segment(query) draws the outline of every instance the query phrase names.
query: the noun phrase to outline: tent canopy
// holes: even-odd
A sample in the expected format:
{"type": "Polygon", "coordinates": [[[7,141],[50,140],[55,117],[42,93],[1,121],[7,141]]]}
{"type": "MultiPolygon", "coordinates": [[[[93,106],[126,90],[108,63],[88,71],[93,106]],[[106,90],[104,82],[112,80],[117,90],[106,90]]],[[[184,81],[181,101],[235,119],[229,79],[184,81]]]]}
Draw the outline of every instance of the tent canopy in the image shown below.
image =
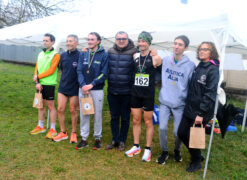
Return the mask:
{"type": "MultiPolygon", "coordinates": [[[[42,39],[44,34],[48,32],[54,34],[56,38],[56,47],[65,49],[65,40],[68,34],[77,34],[80,39],[80,46],[87,46],[87,37],[89,32],[96,31],[103,37],[103,45],[107,48],[111,47],[115,40],[114,38],[116,33],[120,30],[126,31],[135,42],[139,33],[144,30],[152,33],[153,37],[153,46],[158,49],[164,49],[171,50],[172,48],[174,38],[179,35],[183,34],[188,36],[191,42],[190,45],[190,50],[195,50],[199,43],[203,41],[212,41],[218,44],[222,44],[223,36],[227,37],[230,35],[226,42],[226,53],[237,53],[241,54],[245,57],[247,57],[247,44],[235,33],[233,28],[230,24],[226,14],[219,15],[215,17],[193,21],[181,22],[182,21],[172,22],[167,22],[159,18],[152,21],[152,25],[144,21],[128,20],[115,22],[107,21],[97,21],[98,17],[94,16],[81,15],[77,13],[60,13],[62,14],[55,15],[5,28],[0,30],[0,44],[10,44],[30,46],[42,46],[42,39]]],[[[110,18],[106,16],[100,18],[104,19],[110,18]]]]}

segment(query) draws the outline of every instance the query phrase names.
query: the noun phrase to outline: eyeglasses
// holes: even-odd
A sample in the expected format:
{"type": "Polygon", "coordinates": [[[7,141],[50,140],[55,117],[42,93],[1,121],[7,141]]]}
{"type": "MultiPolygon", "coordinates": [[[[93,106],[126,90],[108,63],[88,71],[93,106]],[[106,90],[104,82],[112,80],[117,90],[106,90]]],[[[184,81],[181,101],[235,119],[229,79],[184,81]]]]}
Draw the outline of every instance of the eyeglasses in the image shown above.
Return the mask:
{"type": "Polygon", "coordinates": [[[122,40],[123,41],[127,40],[127,38],[116,38],[116,40],[121,41],[122,40]]]}
{"type": "Polygon", "coordinates": [[[207,48],[199,48],[199,51],[211,51],[211,49],[207,48]]]}

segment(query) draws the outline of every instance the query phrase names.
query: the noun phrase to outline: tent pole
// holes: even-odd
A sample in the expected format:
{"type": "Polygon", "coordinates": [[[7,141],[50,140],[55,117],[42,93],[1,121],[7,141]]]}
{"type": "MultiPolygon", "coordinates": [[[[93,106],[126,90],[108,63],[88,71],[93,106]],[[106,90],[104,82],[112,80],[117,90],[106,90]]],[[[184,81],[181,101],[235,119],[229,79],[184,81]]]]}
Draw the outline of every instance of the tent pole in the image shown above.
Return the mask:
{"type": "Polygon", "coordinates": [[[218,107],[218,95],[217,93],[216,99],[214,112],[213,123],[211,131],[210,139],[208,149],[206,161],[203,175],[203,179],[205,179],[207,170],[208,163],[211,149],[211,145],[212,143],[214,130],[216,118],[218,107]]]}
{"type": "Polygon", "coordinates": [[[242,129],[241,131],[243,134],[245,127],[246,122],[247,110],[247,99],[246,97],[245,111],[242,125],[242,129]]]}

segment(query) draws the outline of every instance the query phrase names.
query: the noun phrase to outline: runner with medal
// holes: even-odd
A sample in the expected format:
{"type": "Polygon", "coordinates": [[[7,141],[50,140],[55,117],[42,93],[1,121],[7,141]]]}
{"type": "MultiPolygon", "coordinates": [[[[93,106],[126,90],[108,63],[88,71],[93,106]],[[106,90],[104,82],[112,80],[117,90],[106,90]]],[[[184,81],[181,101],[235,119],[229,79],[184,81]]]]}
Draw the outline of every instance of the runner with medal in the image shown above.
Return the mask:
{"type": "Polygon", "coordinates": [[[153,49],[152,52],[149,48],[151,44],[152,38],[151,34],[147,32],[143,31],[138,37],[138,46],[141,53],[134,54],[134,67],[135,65],[134,73],[134,81],[132,89],[131,111],[133,118],[133,126],[134,146],[129,150],[125,152],[125,156],[131,157],[140,153],[141,149],[139,143],[140,136],[141,132],[141,127],[142,111],[144,111],[144,120],[146,128],[146,145],[144,153],[141,161],[148,162],[151,160],[151,146],[153,134],[154,129],[153,128],[152,116],[154,107],[155,85],[155,75],[156,69],[162,62],[161,58],[157,55],[152,55],[155,54],[153,49]]]}

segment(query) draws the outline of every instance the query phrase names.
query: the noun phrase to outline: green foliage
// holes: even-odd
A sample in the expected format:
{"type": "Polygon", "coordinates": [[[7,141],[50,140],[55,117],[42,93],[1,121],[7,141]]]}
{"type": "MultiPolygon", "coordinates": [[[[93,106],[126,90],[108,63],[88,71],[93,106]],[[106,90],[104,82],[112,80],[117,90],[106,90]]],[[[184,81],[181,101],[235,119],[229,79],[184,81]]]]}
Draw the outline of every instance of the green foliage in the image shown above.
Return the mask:
{"type": "MultiPolygon", "coordinates": [[[[75,144],[70,144],[68,140],[56,143],[44,138],[46,134],[40,134],[31,136],[29,133],[37,124],[37,110],[31,107],[35,90],[35,86],[32,80],[34,67],[10,64],[0,61],[0,168],[0,179],[202,179],[203,169],[193,174],[185,172],[190,157],[186,148],[182,146],[182,154],[183,160],[180,164],[173,161],[173,124],[171,119],[168,129],[168,138],[170,150],[170,157],[165,165],[160,167],[155,161],[161,152],[159,144],[158,131],[158,127],[156,126],[153,140],[152,151],[152,159],[150,163],[145,163],[141,162],[142,153],[132,158],[125,157],[123,152],[117,150],[107,151],[103,149],[111,140],[110,117],[105,88],[105,101],[103,113],[103,128],[102,149],[96,151],[92,149],[93,143],[93,118],[91,122],[91,128],[89,142],[89,148],[78,151],[74,149],[75,144]]],[[[207,173],[207,179],[247,179],[247,133],[241,133],[238,126],[238,133],[227,133],[225,139],[221,139],[221,135],[214,135],[212,150],[207,173]]],[[[132,123],[131,124],[126,147],[129,148],[133,145],[132,123]]],[[[69,111],[67,107],[66,114],[66,127],[70,135],[71,129],[71,124],[69,111]]],[[[145,147],[145,128],[143,123],[140,143],[141,147],[145,147]]],[[[79,121],[77,128],[78,139],[80,140],[79,132],[79,121]]],[[[158,103],[157,99],[159,91],[157,88],[156,93],[156,103],[158,103]]],[[[235,101],[237,103],[244,107],[244,103],[235,101]]],[[[207,149],[201,152],[206,156],[207,149]]],[[[55,126],[59,131],[59,123],[55,126]]],[[[207,144],[209,137],[207,136],[207,144]]]]}

